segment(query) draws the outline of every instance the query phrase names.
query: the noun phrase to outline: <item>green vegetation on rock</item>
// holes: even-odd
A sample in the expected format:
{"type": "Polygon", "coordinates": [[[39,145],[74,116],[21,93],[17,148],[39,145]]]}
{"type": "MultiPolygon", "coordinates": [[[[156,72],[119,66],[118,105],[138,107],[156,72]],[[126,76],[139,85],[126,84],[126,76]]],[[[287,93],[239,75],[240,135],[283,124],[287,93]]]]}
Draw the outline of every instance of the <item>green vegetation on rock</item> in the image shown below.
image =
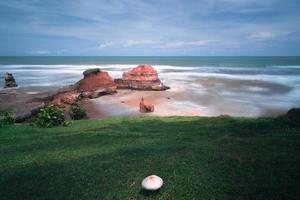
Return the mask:
{"type": "Polygon", "coordinates": [[[101,71],[100,70],[99,68],[90,68],[92,69],[88,69],[83,72],[84,77],[85,77],[92,74],[96,74],[101,71]]]}
{"type": "Polygon", "coordinates": [[[129,117],[100,120],[85,120],[75,121],[72,125],[45,129],[25,125],[5,126],[0,131],[0,193],[1,199],[203,199],[254,199],[258,200],[273,199],[299,199],[300,193],[300,123],[296,123],[299,117],[262,118],[258,119],[223,117],[129,117]],[[165,181],[161,190],[156,193],[147,193],[141,190],[140,184],[143,178],[154,173],[165,181]]]}

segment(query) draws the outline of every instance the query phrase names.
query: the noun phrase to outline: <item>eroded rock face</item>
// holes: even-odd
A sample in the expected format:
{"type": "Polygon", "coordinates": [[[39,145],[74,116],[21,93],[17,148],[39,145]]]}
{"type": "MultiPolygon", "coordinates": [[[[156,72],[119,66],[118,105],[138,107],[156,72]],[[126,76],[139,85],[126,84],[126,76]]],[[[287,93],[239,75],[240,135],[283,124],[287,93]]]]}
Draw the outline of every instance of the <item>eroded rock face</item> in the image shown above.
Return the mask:
{"type": "Polygon", "coordinates": [[[126,81],[157,81],[159,80],[158,77],[157,71],[150,65],[144,64],[142,64],[134,68],[127,72],[124,72],[122,78],[126,81]]]}
{"type": "Polygon", "coordinates": [[[96,98],[104,95],[111,94],[115,93],[117,88],[112,78],[108,73],[97,68],[93,69],[89,69],[84,72],[84,78],[77,82],[73,88],[73,89],[66,90],[58,93],[53,96],[52,100],[49,104],[55,105],[65,111],[67,111],[71,105],[77,105],[82,99],[87,98],[96,98]]]}
{"type": "Polygon", "coordinates": [[[52,104],[60,108],[65,108],[69,106],[70,105],[76,105],[79,100],[81,100],[82,97],[81,94],[75,91],[62,91],[64,92],[60,92],[54,95],[52,101],[48,104],[52,104]]]}
{"type": "Polygon", "coordinates": [[[127,72],[123,73],[122,79],[115,79],[115,83],[116,83],[118,88],[123,89],[128,89],[147,90],[165,90],[170,88],[166,86],[159,80],[157,72],[151,65],[142,64],[134,68],[127,72]]]}
{"type": "Polygon", "coordinates": [[[141,113],[145,113],[154,112],[154,104],[149,101],[144,100],[143,96],[140,102],[140,111],[141,113]]]}
{"type": "Polygon", "coordinates": [[[117,87],[112,78],[108,73],[108,72],[98,70],[100,71],[98,72],[87,75],[85,75],[83,79],[82,79],[78,82],[78,86],[76,89],[80,92],[84,92],[101,90],[105,91],[106,90],[110,91],[112,90],[116,90],[117,87]]]}
{"type": "Polygon", "coordinates": [[[15,80],[12,74],[10,73],[6,73],[5,78],[5,83],[4,88],[6,88],[17,87],[19,85],[17,85],[15,80]]]}

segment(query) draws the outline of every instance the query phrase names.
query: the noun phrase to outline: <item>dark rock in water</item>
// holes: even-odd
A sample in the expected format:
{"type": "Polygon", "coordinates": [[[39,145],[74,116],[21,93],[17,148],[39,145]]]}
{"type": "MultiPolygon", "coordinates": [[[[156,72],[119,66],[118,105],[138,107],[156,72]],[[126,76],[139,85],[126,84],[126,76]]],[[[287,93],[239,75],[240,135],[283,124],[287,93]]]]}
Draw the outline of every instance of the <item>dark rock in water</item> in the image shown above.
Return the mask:
{"type": "Polygon", "coordinates": [[[141,113],[145,113],[154,112],[154,106],[151,102],[147,101],[146,102],[142,96],[142,98],[140,102],[140,111],[141,113]]]}
{"type": "Polygon", "coordinates": [[[159,80],[157,72],[151,65],[142,64],[134,68],[127,72],[124,72],[123,75],[122,79],[116,79],[114,80],[117,85],[118,89],[127,89],[146,90],[158,90],[156,91],[166,90],[170,88],[166,86],[159,80]]]}
{"type": "Polygon", "coordinates": [[[10,73],[6,73],[5,79],[5,83],[4,88],[18,87],[17,86],[19,85],[17,85],[15,80],[12,74],[10,73]]]}

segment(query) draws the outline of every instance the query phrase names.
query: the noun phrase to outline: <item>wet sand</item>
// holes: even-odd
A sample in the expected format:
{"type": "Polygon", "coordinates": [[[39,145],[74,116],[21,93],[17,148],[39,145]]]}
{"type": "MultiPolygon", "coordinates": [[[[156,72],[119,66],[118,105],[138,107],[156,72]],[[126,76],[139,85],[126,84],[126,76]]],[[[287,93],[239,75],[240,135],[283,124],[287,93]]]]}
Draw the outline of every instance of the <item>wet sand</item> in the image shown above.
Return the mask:
{"type": "Polygon", "coordinates": [[[82,102],[82,106],[87,110],[88,116],[90,118],[102,118],[118,116],[146,115],[165,116],[171,116],[175,115],[182,116],[192,116],[205,115],[205,114],[196,109],[186,109],[188,102],[182,102],[178,101],[176,96],[178,93],[178,91],[148,91],[126,90],[118,90],[118,94],[104,96],[96,99],[87,100],[82,102]],[[155,106],[155,109],[153,113],[139,113],[139,103],[142,97],[147,100],[152,102],[155,106]]]}
{"type": "Polygon", "coordinates": [[[117,94],[105,96],[95,99],[83,101],[82,106],[87,110],[89,118],[102,118],[118,116],[144,115],[165,116],[216,116],[220,115],[243,116],[249,117],[276,116],[285,113],[289,108],[287,104],[286,109],[283,101],[278,107],[268,106],[268,104],[273,105],[272,101],[276,101],[276,96],[285,95],[291,91],[291,88],[281,84],[255,80],[237,80],[217,78],[211,78],[196,78],[182,82],[178,81],[177,84],[172,84],[171,89],[166,91],[148,91],[126,90],[118,90],[117,94]],[[142,97],[147,100],[152,102],[155,106],[155,111],[152,113],[143,114],[139,112],[139,102],[142,97]],[[270,100],[267,102],[263,100],[268,99],[270,100]]]}

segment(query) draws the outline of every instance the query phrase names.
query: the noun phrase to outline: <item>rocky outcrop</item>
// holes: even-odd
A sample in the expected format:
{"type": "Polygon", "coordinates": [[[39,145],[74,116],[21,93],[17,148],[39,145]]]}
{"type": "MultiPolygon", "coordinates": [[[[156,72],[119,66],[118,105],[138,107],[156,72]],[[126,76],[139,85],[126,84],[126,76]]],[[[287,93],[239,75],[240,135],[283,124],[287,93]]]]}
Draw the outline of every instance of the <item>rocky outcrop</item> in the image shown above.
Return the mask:
{"type": "Polygon", "coordinates": [[[79,81],[74,85],[72,89],[60,92],[53,96],[52,101],[48,104],[52,104],[57,106],[67,112],[70,106],[71,105],[77,105],[79,101],[85,98],[96,98],[104,95],[111,94],[115,93],[117,87],[112,78],[108,73],[97,68],[93,69],[88,69],[83,72],[84,78],[79,81]]]}
{"type": "Polygon", "coordinates": [[[80,92],[87,92],[101,90],[106,91],[107,89],[108,93],[111,93],[112,91],[116,91],[116,89],[117,87],[112,78],[108,73],[109,72],[101,71],[99,68],[98,71],[96,69],[92,69],[95,70],[91,73],[87,73],[87,71],[92,71],[91,69],[84,71],[84,78],[80,80],[77,84],[77,86],[76,90],[80,92]]]}
{"type": "Polygon", "coordinates": [[[143,96],[140,102],[140,106],[139,104],[140,108],[140,112],[143,113],[155,112],[154,111],[154,107],[153,103],[152,103],[148,101],[144,100],[143,96]]]}
{"type": "Polygon", "coordinates": [[[170,88],[166,86],[159,80],[157,72],[151,65],[142,64],[134,68],[127,72],[123,73],[122,79],[115,79],[115,82],[117,86],[117,88],[122,89],[128,89],[147,90],[166,90],[170,88]]]}
{"type": "Polygon", "coordinates": [[[15,87],[19,86],[17,85],[15,80],[12,74],[10,73],[6,73],[5,77],[4,80],[5,78],[5,83],[4,88],[7,88],[15,87]]]}
{"type": "Polygon", "coordinates": [[[83,72],[84,76],[84,78],[79,81],[75,84],[75,89],[77,92],[82,94],[82,97],[87,98],[96,98],[104,95],[116,93],[117,86],[112,77],[105,71],[101,71],[100,69],[96,68],[94,69],[89,69],[83,72]]]}
{"type": "Polygon", "coordinates": [[[63,91],[65,92],[60,92],[54,95],[52,101],[48,104],[52,104],[55,105],[60,108],[68,108],[68,106],[72,105],[76,105],[79,100],[81,100],[82,97],[81,94],[75,91],[63,91]]]}

